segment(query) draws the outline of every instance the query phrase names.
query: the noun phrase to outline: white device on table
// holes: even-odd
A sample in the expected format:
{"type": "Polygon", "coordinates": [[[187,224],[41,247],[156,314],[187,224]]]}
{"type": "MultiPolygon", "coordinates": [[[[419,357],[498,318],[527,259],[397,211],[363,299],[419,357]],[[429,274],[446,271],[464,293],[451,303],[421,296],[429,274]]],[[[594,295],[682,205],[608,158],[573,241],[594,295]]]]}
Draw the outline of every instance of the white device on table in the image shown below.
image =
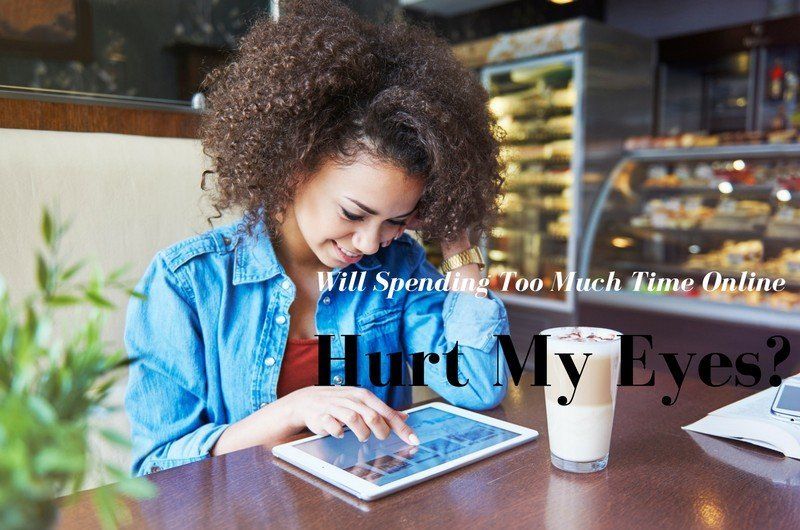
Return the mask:
{"type": "Polygon", "coordinates": [[[537,431],[443,403],[431,403],[407,410],[409,416],[406,421],[414,430],[420,441],[419,446],[410,446],[393,433],[385,440],[379,440],[372,436],[362,444],[350,430],[345,430],[344,437],[340,439],[327,435],[318,435],[274,447],[272,451],[274,455],[364,500],[373,500],[535,439],[538,435],[537,431]]]}
{"type": "Polygon", "coordinates": [[[791,378],[783,381],[776,394],[771,407],[772,414],[779,419],[800,424],[800,378],[791,378]]]}

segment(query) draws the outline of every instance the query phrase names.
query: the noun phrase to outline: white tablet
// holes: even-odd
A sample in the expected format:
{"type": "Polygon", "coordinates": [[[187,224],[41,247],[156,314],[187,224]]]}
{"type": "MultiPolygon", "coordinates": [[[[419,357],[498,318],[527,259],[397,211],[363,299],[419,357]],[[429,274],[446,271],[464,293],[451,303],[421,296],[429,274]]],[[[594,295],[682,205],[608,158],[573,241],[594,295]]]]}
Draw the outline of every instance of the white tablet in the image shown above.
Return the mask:
{"type": "Polygon", "coordinates": [[[420,440],[420,446],[409,446],[395,434],[382,441],[372,436],[362,444],[351,431],[345,430],[344,438],[338,439],[328,435],[320,435],[273,447],[274,455],[364,500],[373,500],[534,439],[539,435],[537,431],[442,403],[433,403],[407,410],[409,417],[407,422],[414,430],[420,440]]]}

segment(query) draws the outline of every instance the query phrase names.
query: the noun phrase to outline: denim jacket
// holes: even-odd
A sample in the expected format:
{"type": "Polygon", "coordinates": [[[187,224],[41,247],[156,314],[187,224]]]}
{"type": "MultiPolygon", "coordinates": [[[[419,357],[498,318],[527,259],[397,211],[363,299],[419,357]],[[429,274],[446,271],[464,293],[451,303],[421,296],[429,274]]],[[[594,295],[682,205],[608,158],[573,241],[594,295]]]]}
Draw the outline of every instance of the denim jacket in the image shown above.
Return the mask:
{"type": "MultiPolygon", "coordinates": [[[[276,390],[290,323],[289,308],[295,296],[295,286],[278,261],[268,236],[248,237],[237,235],[235,225],[228,225],[180,242],[158,253],[136,287],[147,299],[132,298],[128,308],[125,336],[126,351],[135,360],[131,366],[125,404],[132,425],[133,473],[140,475],[206,458],[224,429],[277,398],[276,390]]],[[[331,358],[344,357],[344,334],[358,334],[358,382],[397,410],[411,403],[411,386],[375,386],[370,383],[367,353],[382,352],[382,382],[389,376],[388,353],[402,351],[408,362],[413,352],[449,352],[458,341],[460,381],[470,380],[464,388],[448,384],[444,356],[438,364],[425,363],[425,384],[453,404],[474,409],[492,408],[501,402],[506,390],[506,364],[498,365],[496,334],[509,333],[507,315],[502,302],[491,293],[485,299],[465,292],[402,290],[389,299],[384,292],[374,292],[376,273],[387,270],[392,278],[439,278],[443,277],[426,259],[425,250],[406,233],[390,245],[346,268],[333,270],[336,279],[341,272],[367,271],[364,291],[330,289],[320,292],[316,312],[316,328],[319,334],[332,334],[331,358]]],[[[343,384],[344,360],[331,361],[331,384],[343,384]]]]}

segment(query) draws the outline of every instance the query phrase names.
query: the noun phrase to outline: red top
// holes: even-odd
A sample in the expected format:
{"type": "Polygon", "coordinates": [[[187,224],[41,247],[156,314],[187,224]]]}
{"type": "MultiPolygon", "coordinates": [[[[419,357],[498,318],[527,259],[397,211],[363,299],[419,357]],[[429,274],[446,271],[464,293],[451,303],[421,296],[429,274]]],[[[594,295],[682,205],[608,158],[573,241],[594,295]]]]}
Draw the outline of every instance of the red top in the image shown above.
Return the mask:
{"type": "Polygon", "coordinates": [[[279,398],[301,388],[316,385],[318,381],[318,337],[306,339],[288,339],[285,353],[283,359],[277,387],[277,397],[279,398]]]}

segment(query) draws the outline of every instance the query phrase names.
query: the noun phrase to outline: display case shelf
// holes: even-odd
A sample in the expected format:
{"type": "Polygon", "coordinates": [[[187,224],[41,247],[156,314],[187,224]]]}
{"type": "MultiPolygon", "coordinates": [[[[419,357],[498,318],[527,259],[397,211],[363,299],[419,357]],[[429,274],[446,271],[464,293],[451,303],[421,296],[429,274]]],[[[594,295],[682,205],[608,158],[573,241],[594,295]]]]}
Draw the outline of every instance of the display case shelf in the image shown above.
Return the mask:
{"type": "Polygon", "coordinates": [[[610,271],[617,271],[624,278],[634,271],[650,271],[662,278],[694,279],[697,287],[691,292],[656,295],[642,290],[633,292],[628,284],[622,291],[581,293],[581,301],[739,322],[786,323],[791,329],[800,330],[800,170],[800,144],[785,145],[752,145],[633,151],[618,164],[601,190],[591,215],[581,251],[580,274],[587,277],[606,277],[610,271]],[[781,292],[743,290],[728,292],[701,288],[698,281],[713,270],[724,278],[740,278],[743,271],[771,281],[781,278],[787,283],[781,292]],[[692,179],[705,180],[703,184],[662,187],[646,186],[653,179],[686,180],[692,179]],[[749,184],[733,183],[746,177],[749,184]]]}

